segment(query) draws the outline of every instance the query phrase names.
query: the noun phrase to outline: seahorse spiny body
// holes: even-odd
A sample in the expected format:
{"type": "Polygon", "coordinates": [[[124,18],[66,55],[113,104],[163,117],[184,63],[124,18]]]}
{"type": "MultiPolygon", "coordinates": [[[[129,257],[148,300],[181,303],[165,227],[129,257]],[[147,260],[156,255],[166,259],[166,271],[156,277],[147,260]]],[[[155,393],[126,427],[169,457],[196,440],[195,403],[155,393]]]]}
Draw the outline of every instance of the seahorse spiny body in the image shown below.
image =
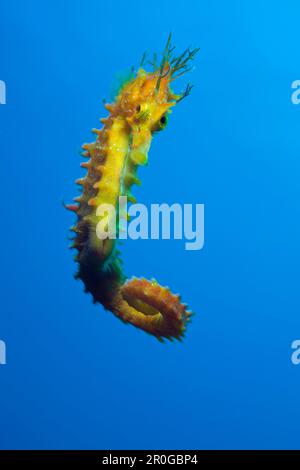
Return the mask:
{"type": "Polygon", "coordinates": [[[119,255],[115,240],[97,238],[96,227],[99,220],[97,209],[101,204],[111,204],[118,208],[119,195],[127,196],[129,201],[135,202],[130,190],[133,184],[140,184],[136,175],[138,166],[146,164],[153,134],[165,127],[170,109],[189,93],[192,88],[189,84],[183,94],[175,96],[170,87],[171,81],[189,70],[188,65],[198,50],[187,50],[178,57],[172,57],[172,49],[169,37],[161,62],[158,66],[153,62],[153,72],[147,72],[140,66],[136,76],[123,86],[114,102],[105,106],[110,115],[101,121],[104,127],[100,130],[93,129],[97,136],[95,142],[83,145],[84,155],[88,160],[80,165],[87,170],[86,176],[76,181],[82,188],[81,196],[74,199],[75,203],[66,207],[77,213],[77,223],[72,229],[75,234],[73,248],[77,249],[76,260],[79,266],[76,277],[83,281],[86,291],[91,293],[95,302],[99,303],[123,320],[159,338],[180,339],[184,332],[191,314],[181,302],[179,296],[172,294],[168,288],[162,287],[155,281],[134,278],[127,281],[121,269],[119,255]]]}

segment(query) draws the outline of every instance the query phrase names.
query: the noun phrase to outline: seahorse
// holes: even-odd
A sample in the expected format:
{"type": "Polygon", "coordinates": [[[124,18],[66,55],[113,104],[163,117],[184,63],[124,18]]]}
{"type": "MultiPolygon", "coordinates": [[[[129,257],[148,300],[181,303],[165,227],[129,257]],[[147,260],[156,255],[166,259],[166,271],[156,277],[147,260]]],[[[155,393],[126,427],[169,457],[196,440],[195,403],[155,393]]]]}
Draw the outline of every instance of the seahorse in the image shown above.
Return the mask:
{"type": "Polygon", "coordinates": [[[93,142],[83,145],[83,155],[89,160],[80,164],[87,171],[85,177],[79,179],[75,182],[82,187],[82,194],[66,207],[77,214],[77,223],[71,229],[74,233],[72,248],[77,250],[75,258],[79,268],[75,278],[83,281],[86,292],[91,293],[94,303],[100,303],[124,322],[129,323],[154,336],[161,341],[165,339],[182,339],[192,314],[181,301],[180,296],[172,293],[168,287],[162,287],[154,280],[133,278],[128,280],[122,270],[120,256],[116,240],[109,238],[98,238],[96,229],[99,219],[97,208],[104,204],[111,204],[118,210],[120,195],[126,196],[130,202],[135,202],[130,190],[133,184],[140,184],[137,174],[138,167],[147,163],[148,153],[153,135],[166,127],[171,109],[191,92],[192,87],[189,83],[182,94],[175,94],[171,88],[171,82],[191,69],[191,64],[198,50],[189,48],[176,57],[173,52],[170,34],[159,64],[155,53],[150,63],[152,70],[147,72],[144,67],[147,54],[144,54],[138,69],[121,87],[114,101],[110,104],[106,103],[105,108],[109,112],[109,116],[100,120],[104,126],[100,129],[93,129],[97,139],[93,142]]]}

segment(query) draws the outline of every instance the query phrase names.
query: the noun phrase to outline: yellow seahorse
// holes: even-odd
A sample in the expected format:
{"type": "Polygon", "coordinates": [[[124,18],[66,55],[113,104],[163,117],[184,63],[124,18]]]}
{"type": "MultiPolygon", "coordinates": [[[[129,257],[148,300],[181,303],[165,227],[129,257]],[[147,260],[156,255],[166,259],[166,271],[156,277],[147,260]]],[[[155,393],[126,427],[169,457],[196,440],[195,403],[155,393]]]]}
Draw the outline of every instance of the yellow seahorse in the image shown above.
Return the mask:
{"type": "Polygon", "coordinates": [[[156,65],[156,55],[152,61],[153,71],[147,73],[143,67],[145,55],[137,72],[122,87],[114,102],[105,106],[110,115],[101,121],[104,127],[100,130],[93,130],[97,135],[95,142],[83,145],[84,154],[89,160],[80,165],[88,170],[86,176],[76,181],[83,188],[81,196],[73,200],[77,203],[65,206],[77,214],[77,224],[71,229],[75,234],[73,246],[78,252],[75,258],[80,268],[75,277],[83,281],[86,291],[91,293],[95,302],[99,302],[125,322],[128,322],[160,339],[182,338],[191,314],[180,300],[179,296],[172,294],[168,288],[162,287],[155,281],[134,278],[128,281],[123,274],[115,239],[101,239],[97,236],[96,228],[100,218],[97,208],[104,204],[111,204],[118,209],[120,195],[127,196],[129,201],[135,201],[129,190],[133,184],[140,184],[136,174],[138,166],[146,164],[153,134],[166,127],[171,108],[190,93],[192,87],[188,84],[184,93],[177,95],[172,92],[170,85],[174,79],[190,70],[190,63],[199,49],[187,49],[178,57],[174,57],[170,34],[160,64],[156,65]]]}

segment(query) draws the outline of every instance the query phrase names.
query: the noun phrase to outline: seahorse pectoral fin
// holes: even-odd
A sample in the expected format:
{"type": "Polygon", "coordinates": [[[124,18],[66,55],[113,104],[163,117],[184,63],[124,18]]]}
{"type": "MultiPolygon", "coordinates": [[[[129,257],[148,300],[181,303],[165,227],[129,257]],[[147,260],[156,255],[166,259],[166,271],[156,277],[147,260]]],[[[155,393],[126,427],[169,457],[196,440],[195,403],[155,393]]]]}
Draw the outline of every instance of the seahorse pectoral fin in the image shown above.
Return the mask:
{"type": "Polygon", "coordinates": [[[149,281],[145,279],[138,279],[134,278],[121,286],[118,294],[114,299],[114,305],[109,307],[123,320],[130,323],[159,338],[175,338],[180,339],[184,333],[191,314],[181,302],[179,296],[172,294],[168,288],[160,286],[157,282],[149,281]]]}
{"type": "Polygon", "coordinates": [[[132,135],[132,139],[130,157],[133,162],[138,165],[146,165],[148,160],[148,154],[151,143],[152,138],[152,134],[148,129],[144,130],[138,128],[133,130],[132,135]]]}

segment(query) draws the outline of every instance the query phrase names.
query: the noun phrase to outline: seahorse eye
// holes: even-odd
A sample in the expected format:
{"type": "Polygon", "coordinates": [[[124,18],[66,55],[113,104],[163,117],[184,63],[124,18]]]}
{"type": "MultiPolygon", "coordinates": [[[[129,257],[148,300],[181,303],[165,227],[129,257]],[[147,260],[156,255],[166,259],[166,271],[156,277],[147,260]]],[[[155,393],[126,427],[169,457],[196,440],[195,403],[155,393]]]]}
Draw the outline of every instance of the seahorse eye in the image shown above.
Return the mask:
{"type": "Polygon", "coordinates": [[[161,129],[161,130],[165,128],[168,122],[168,117],[165,113],[164,115],[162,115],[159,121],[159,129],[161,129]]]}
{"type": "Polygon", "coordinates": [[[141,104],[138,104],[135,108],[135,112],[136,112],[135,116],[135,120],[140,123],[143,123],[147,121],[149,117],[150,112],[149,107],[146,102],[141,104]]]}
{"type": "Polygon", "coordinates": [[[160,118],[154,125],[152,129],[152,132],[158,132],[162,130],[167,126],[168,120],[168,116],[169,115],[165,114],[160,117],[160,118]]]}

